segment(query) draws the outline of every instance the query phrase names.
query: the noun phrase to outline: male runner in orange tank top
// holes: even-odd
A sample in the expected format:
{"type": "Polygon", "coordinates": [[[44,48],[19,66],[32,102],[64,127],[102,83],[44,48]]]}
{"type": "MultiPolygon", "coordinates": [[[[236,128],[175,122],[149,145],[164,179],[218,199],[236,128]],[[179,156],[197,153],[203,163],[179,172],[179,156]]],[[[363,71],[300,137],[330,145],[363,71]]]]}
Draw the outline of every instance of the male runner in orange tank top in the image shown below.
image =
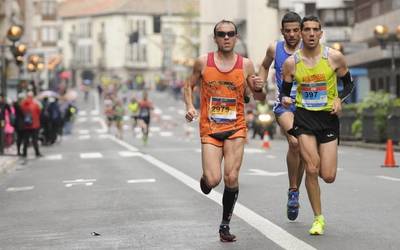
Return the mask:
{"type": "Polygon", "coordinates": [[[189,122],[199,116],[200,129],[203,174],[200,180],[200,186],[203,193],[207,194],[220,183],[222,178],[221,171],[221,163],[224,158],[224,179],[225,187],[222,200],[223,208],[223,215],[219,230],[220,240],[224,242],[231,242],[236,241],[236,236],[230,233],[229,225],[233,210],[238,194],[238,175],[242,161],[247,131],[244,113],[244,95],[246,88],[250,89],[255,99],[262,99],[266,96],[262,94],[263,82],[260,77],[254,76],[255,72],[253,64],[250,60],[235,53],[234,49],[237,37],[237,29],[234,23],[223,19],[214,26],[214,40],[219,50],[199,57],[195,62],[192,75],[189,81],[185,83],[184,94],[187,112],[185,117],[189,122]],[[199,115],[193,105],[193,87],[200,82],[201,98],[200,111],[199,115]]]}

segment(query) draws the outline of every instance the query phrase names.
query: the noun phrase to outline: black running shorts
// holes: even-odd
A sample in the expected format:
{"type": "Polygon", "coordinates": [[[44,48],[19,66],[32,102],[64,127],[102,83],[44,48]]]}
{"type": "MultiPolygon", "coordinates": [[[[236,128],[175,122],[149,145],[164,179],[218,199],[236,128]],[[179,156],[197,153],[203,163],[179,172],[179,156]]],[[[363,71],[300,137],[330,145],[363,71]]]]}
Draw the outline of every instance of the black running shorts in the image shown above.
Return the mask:
{"type": "Polygon", "coordinates": [[[311,111],[301,108],[297,107],[294,113],[294,124],[292,129],[287,132],[296,137],[302,134],[314,135],[316,138],[318,143],[326,143],[334,140],[339,138],[339,119],[337,115],[330,114],[330,111],[311,111]]]}

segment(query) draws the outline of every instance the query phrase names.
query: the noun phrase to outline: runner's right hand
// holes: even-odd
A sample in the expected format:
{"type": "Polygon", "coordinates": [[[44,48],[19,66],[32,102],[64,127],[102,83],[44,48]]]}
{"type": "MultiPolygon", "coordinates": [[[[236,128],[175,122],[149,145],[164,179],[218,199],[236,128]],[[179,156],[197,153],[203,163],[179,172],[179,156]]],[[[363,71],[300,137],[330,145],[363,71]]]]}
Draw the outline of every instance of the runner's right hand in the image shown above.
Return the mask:
{"type": "Polygon", "coordinates": [[[186,116],[185,114],[185,119],[189,122],[191,122],[198,117],[198,114],[196,110],[197,109],[191,108],[190,107],[187,111],[186,116]]]}
{"type": "Polygon", "coordinates": [[[281,103],[285,108],[290,108],[288,107],[292,104],[292,100],[291,97],[285,96],[283,98],[282,96],[281,103]]]}

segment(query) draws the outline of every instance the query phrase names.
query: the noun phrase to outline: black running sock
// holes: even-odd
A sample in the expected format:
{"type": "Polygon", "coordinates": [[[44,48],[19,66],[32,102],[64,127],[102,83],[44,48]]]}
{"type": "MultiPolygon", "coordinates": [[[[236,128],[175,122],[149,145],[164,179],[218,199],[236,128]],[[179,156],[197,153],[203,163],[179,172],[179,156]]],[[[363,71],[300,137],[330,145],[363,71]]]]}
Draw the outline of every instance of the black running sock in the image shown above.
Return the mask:
{"type": "Polygon", "coordinates": [[[221,225],[229,225],[233,211],[238,195],[239,191],[238,192],[238,187],[233,188],[225,187],[222,201],[223,207],[223,215],[221,225]]]}

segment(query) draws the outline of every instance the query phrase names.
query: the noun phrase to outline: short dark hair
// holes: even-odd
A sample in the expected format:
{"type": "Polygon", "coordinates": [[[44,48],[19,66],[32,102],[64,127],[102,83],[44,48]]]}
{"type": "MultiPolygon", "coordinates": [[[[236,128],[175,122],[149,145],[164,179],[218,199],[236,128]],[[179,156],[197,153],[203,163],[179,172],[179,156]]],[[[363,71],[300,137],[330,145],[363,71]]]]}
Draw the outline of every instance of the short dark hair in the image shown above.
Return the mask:
{"type": "Polygon", "coordinates": [[[213,34],[214,32],[214,38],[216,35],[216,30],[219,25],[224,23],[231,24],[234,26],[235,30],[235,34],[237,34],[237,27],[235,23],[231,21],[223,19],[224,20],[222,20],[217,23],[216,24],[214,27],[213,34]]]}
{"type": "Polygon", "coordinates": [[[317,16],[311,15],[303,17],[303,19],[301,21],[301,30],[303,30],[304,24],[305,22],[310,21],[314,21],[318,23],[319,23],[319,27],[321,30],[321,24],[320,20],[317,16]]]}
{"type": "Polygon", "coordinates": [[[292,22],[296,22],[300,24],[301,23],[301,19],[300,15],[295,12],[291,11],[289,12],[287,12],[283,17],[281,21],[281,25],[282,29],[284,25],[286,23],[292,22]]]}

